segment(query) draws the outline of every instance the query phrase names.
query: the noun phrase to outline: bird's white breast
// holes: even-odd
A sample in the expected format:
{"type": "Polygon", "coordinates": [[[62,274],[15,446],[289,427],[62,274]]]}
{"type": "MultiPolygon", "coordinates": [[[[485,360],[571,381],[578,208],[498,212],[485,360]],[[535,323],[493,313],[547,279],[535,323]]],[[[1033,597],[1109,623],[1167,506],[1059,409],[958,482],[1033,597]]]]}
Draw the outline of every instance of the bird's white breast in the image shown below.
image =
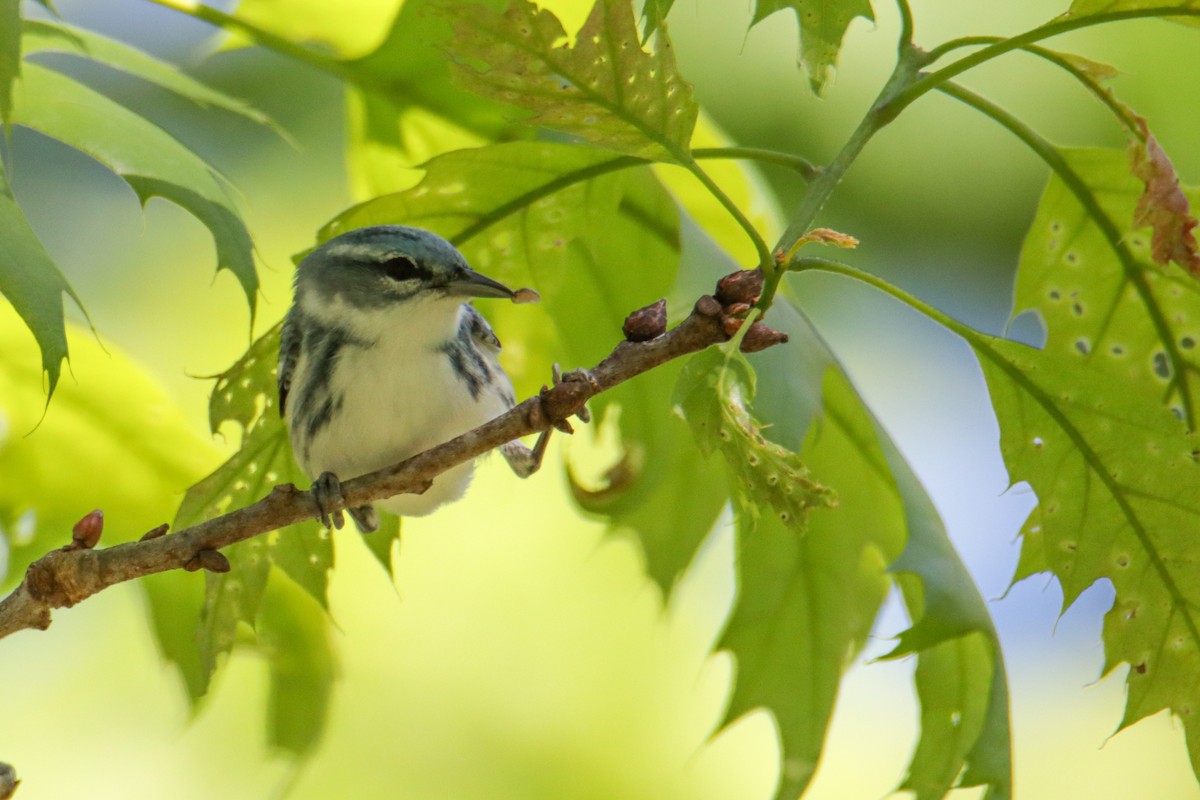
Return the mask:
{"type": "MultiPolygon", "coordinates": [[[[359,309],[339,315],[335,323],[349,329],[361,344],[344,347],[331,372],[330,388],[334,397],[342,397],[342,405],[328,425],[315,433],[308,445],[307,455],[297,452],[297,459],[311,478],[329,470],[344,480],[396,463],[470,430],[508,410],[502,395],[512,390],[507,378],[498,367],[493,371],[501,385],[486,388],[474,399],[441,347],[456,334],[463,311],[462,304],[449,300],[407,302],[403,307],[369,311],[359,309]]],[[[409,517],[429,514],[439,505],[460,498],[472,478],[473,462],[468,462],[441,474],[423,495],[399,495],[379,503],[384,508],[409,517]]],[[[295,385],[304,385],[308,354],[302,353],[296,368],[295,385]]],[[[336,308],[326,307],[304,310],[331,324],[336,308]]]]}

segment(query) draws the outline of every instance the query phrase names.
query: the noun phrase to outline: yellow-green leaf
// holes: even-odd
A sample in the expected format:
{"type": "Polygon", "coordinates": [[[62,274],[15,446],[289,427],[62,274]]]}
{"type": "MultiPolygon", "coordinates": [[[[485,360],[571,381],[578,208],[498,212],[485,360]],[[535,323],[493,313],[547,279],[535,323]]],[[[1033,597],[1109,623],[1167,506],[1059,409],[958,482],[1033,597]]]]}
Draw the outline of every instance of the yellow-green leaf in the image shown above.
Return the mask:
{"type": "Polygon", "coordinates": [[[446,11],[456,23],[456,36],[451,49],[461,60],[460,73],[468,87],[481,94],[535,111],[529,123],[565,132],[620,152],[658,160],[685,162],[698,111],[691,88],[678,73],[668,37],[660,31],[653,53],[643,49],[630,3],[625,0],[599,0],[571,45],[561,43],[567,34],[554,14],[526,0],[513,0],[503,15],[478,6],[447,5],[446,11]]]}
{"type": "Polygon", "coordinates": [[[0,530],[10,578],[20,577],[29,562],[70,541],[72,525],[92,509],[101,508],[107,516],[102,547],[137,537],[170,518],[180,492],[218,461],[218,453],[161,386],[112,342],[102,348],[89,331],[70,324],[66,330],[72,353],[72,379],[61,384],[56,401],[47,409],[42,372],[37,366],[37,347],[17,315],[5,304],[0,302],[0,475],[0,530]]]}

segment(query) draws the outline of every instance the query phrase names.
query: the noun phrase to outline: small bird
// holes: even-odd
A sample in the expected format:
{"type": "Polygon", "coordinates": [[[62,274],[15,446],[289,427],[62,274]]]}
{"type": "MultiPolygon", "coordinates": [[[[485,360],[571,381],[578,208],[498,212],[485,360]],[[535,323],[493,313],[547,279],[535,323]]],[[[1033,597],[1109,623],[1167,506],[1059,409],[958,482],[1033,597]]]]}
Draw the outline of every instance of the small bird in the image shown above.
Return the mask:
{"type": "MultiPolygon", "coordinates": [[[[311,480],[319,518],[328,527],[343,527],[343,515],[326,509],[341,501],[340,478],[351,478],[394,464],[472,429],[515,406],[512,384],[498,361],[501,345],[488,323],[470,303],[471,297],[523,300],[525,295],[471,269],[451,243],[429,231],[398,225],[382,225],[352,230],[326,242],[303,258],[296,271],[293,303],[282,326],[278,375],[279,408],[286,421],[295,459],[311,480]]],[[[472,478],[473,462],[467,462],[440,474],[423,494],[401,494],[381,502],[380,506],[405,516],[422,516],[462,496],[472,478]]],[[[527,477],[538,470],[546,444],[543,438],[532,450],[516,440],[499,448],[516,475],[527,477]]],[[[376,509],[367,505],[346,509],[363,533],[379,528],[376,509]]]]}

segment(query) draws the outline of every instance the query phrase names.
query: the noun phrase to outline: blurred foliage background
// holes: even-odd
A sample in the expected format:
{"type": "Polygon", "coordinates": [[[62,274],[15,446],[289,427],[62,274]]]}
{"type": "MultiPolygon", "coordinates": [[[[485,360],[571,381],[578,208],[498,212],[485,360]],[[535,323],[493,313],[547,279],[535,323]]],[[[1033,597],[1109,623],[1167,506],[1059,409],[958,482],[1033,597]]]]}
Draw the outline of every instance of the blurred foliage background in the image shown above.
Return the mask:
{"type": "MultiPolygon", "coordinates": [[[[300,773],[266,750],[261,721],[265,669],[255,657],[236,652],[194,720],[175,681],[154,650],[137,590],[121,586],[57,616],[50,633],[24,633],[3,642],[0,753],[25,778],[20,797],[258,798],[292,785],[291,797],[532,798],[544,797],[769,798],[777,766],[770,720],[753,714],[710,742],[732,678],[729,658],[708,655],[731,599],[730,538],[724,530],[701,555],[669,608],[644,577],[637,551],[571,510],[565,478],[551,470],[519,486],[501,465],[487,463],[466,500],[427,519],[406,522],[394,587],[354,535],[339,535],[331,592],[341,661],[329,727],[316,754],[300,773]]],[[[867,289],[829,276],[804,275],[792,284],[866,398],[921,476],[995,615],[1010,667],[1017,796],[1025,798],[1200,798],[1177,728],[1162,714],[1114,737],[1125,692],[1119,674],[1101,680],[1100,622],[1112,592],[1097,584],[1061,618],[1058,584],[1037,577],[1005,592],[1018,553],[1013,537],[1034,499],[1020,486],[1008,488],[986,392],[972,355],[955,337],[867,289]]],[[[145,530],[170,517],[184,487],[218,463],[230,444],[206,438],[207,376],[226,368],[248,344],[246,303],[230,274],[212,278],[213,244],[199,222],[159,199],[142,210],[126,186],[82,154],[23,129],[16,129],[13,189],[36,231],[86,303],[106,353],[76,330],[72,362],[42,428],[23,439],[41,408],[0,425],[5,449],[30,448],[54,434],[70,444],[69,409],[101,394],[106,375],[126,356],[145,366],[163,386],[146,388],[142,420],[159,406],[183,409],[165,425],[187,449],[173,465],[182,478],[140,503],[95,496],[72,469],[56,487],[65,520],[102,505],[114,527],[145,530]]],[[[1045,168],[1010,136],[947,98],[930,95],[870,144],[823,217],[864,243],[847,257],[986,332],[1000,333],[1008,317],[1017,251],[1045,180],[1045,168]]],[[[193,73],[266,111],[295,139],[295,146],[238,118],[200,109],[137,82],[97,69],[86,78],[139,107],[226,172],[238,186],[265,268],[257,334],[288,307],[292,254],[311,244],[315,230],[350,203],[343,136],[345,105],[337,82],[284,58],[250,48],[207,56],[218,34],[193,20],[137,0],[57,0],[64,18],[194,67],[193,73]]],[[[678,0],[669,20],[681,70],[710,114],[738,143],[790,149],[821,163],[836,150],[890,70],[898,21],[892,4],[876,3],[877,24],[858,19],[850,28],[834,84],[816,101],[795,65],[796,23],[783,14],[745,34],[751,11],[745,2],[678,0]]],[[[899,610],[884,615],[874,642],[848,677],[811,798],[880,797],[895,787],[917,734],[910,662],[871,663],[906,624],[899,610]]],[[[1132,22],[1059,38],[1053,46],[1118,66],[1116,92],[1148,118],[1185,180],[1200,177],[1200,95],[1184,76],[1200,74],[1200,51],[1189,32],[1164,22],[1132,22]]],[[[1016,54],[967,78],[1060,143],[1121,145],[1120,132],[1080,88],[1033,57],[1016,54]]],[[[1062,10],[1057,3],[916,0],[918,43],[977,33],[1015,34],[1062,10]]],[[[799,183],[766,171],[783,209],[796,202],[799,183]]],[[[37,362],[32,339],[1,310],[0,328],[37,362]]],[[[380,1],[363,19],[389,20],[394,3],[380,1]]],[[[118,469],[119,446],[88,469],[118,469]]]]}

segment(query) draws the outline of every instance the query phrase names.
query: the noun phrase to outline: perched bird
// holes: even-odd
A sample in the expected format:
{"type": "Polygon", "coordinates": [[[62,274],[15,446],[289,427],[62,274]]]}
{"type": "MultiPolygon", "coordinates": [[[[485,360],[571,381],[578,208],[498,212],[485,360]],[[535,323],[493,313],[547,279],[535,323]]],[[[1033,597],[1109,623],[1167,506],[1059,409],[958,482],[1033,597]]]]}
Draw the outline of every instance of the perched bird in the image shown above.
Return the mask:
{"type": "MultiPolygon", "coordinates": [[[[461,254],[445,239],[426,231],[396,224],[356,229],[328,241],[303,258],[296,271],[293,302],[281,331],[278,379],[280,412],[286,419],[295,459],[311,479],[321,522],[341,528],[343,521],[340,511],[330,515],[326,509],[341,498],[340,479],[352,478],[403,460],[465,432],[505,412],[515,404],[511,382],[497,360],[501,345],[488,323],[470,303],[470,298],[518,298],[516,291],[471,269],[461,254]]],[[[420,516],[462,496],[472,476],[473,462],[467,462],[440,474],[423,494],[402,494],[381,502],[382,507],[406,516],[420,516]]],[[[515,473],[525,478],[539,468],[545,440],[532,450],[515,440],[499,448],[515,473]]],[[[376,510],[368,505],[346,510],[364,533],[379,526],[376,510]]]]}

